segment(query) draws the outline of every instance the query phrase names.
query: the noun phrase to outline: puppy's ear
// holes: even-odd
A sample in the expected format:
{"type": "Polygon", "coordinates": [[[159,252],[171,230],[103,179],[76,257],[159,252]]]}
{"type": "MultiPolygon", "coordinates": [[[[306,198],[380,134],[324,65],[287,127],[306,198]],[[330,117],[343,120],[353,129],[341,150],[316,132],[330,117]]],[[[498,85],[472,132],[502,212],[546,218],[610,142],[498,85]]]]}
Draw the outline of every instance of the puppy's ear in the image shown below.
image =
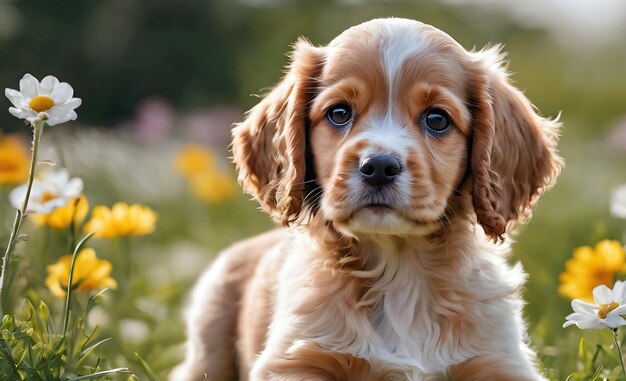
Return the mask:
{"type": "Polygon", "coordinates": [[[557,120],[550,120],[539,116],[531,103],[519,90],[512,86],[503,65],[499,46],[476,53],[471,53],[474,66],[470,75],[470,94],[473,111],[473,129],[471,167],[474,182],[472,192],[474,209],[479,223],[489,237],[495,240],[503,239],[503,234],[510,231],[516,223],[530,217],[532,207],[542,192],[553,183],[560,172],[562,161],[558,155],[556,149],[560,124],[557,120]]]}
{"type": "Polygon", "coordinates": [[[297,220],[302,206],[306,167],[305,160],[307,118],[311,101],[316,92],[317,80],[322,69],[324,60],[323,49],[314,47],[304,39],[299,39],[294,45],[287,72],[282,81],[253,108],[248,112],[244,121],[233,129],[233,156],[239,174],[238,178],[245,191],[253,196],[276,221],[284,225],[288,225],[297,220]]]}

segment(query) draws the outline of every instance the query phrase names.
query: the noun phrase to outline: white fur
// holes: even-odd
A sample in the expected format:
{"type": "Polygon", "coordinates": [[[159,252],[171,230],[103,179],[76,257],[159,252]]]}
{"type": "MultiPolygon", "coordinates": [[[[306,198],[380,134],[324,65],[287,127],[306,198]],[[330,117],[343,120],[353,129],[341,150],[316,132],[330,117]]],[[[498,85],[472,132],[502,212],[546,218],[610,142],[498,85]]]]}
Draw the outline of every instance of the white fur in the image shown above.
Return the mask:
{"type": "Polygon", "coordinates": [[[386,36],[384,36],[381,45],[382,62],[386,77],[388,91],[387,96],[387,118],[390,119],[394,111],[393,102],[395,94],[394,88],[398,79],[397,76],[407,58],[413,56],[426,49],[427,44],[421,35],[421,39],[417,39],[416,23],[405,19],[388,19],[386,25],[386,36]]]}

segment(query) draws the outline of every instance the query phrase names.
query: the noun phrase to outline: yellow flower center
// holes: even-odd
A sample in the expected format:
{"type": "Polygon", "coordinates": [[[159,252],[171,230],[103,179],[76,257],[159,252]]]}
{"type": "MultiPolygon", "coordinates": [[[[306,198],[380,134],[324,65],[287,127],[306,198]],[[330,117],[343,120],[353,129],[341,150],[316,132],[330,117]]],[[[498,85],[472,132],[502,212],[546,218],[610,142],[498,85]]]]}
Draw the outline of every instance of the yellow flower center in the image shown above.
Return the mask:
{"type": "Polygon", "coordinates": [[[610,302],[612,303],[605,304],[601,304],[599,307],[598,314],[597,312],[598,317],[602,319],[606,319],[607,315],[612,311],[619,307],[619,304],[615,302],[610,302]]]}
{"type": "Polygon", "coordinates": [[[41,112],[46,111],[53,107],[54,106],[54,102],[50,97],[46,96],[36,96],[30,101],[29,106],[32,109],[37,112],[41,112]]]}
{"type": "Polygon", "coordinates": [[[53,200],[57,198],[57,194],[53,192],[49,192],[47,191],[42,194],[41,199],[43,203],[53,200]]]}

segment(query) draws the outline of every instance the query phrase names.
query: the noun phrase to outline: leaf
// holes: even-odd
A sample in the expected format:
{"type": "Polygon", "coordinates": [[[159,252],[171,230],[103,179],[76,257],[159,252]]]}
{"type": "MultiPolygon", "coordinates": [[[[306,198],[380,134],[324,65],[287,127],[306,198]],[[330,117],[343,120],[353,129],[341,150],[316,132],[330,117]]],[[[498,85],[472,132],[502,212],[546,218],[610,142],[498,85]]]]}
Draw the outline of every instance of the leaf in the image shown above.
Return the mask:
{"type": "Polygon", "coordinates": [[[82,238],[77,244],[74,250],[74,254],[77,254],[88,241],[95,233],[96,232],[91,232],[82,238]]]}
{"type": "Polygon", "coordinates": [[[596,381],[600,375],[600,374],[604,367],[602,364],[595,372],[591,378],[590,377],[589,381],[596,381]]]}
{"type": "Polygon", "coordinates": [[[61,337],[54,346],[53,353],[61,354],[61,355],[65,353],[66,345],[66,337],[61,337]]]}
{"type": "Polygon", "coordinates": [[[98,372],[88,375],[72,378],[68,381],[75,381],[93,379],[101,377],[107,375],[119,373],[128,373],[131,371],[127,368],[115,368],[117,369],[112,369],[98,372]]]}
{"type": "Polygon", "coordinates": [[[42,301],[41,300],[38,307],[38,311],[40,320],[45,321],[47,322],[50,318],[50,313],[48,308],[46,304],[42,301]]]}
{"type": "Polygon", "coordinates": [[[75,361],[74,365],[76,366],[80,364],[86,357],[90,355],[92,351],[102,344],[112,339],[110,337],[99,341],[92,345],[86,348],[82,349],[80,353],[78,354],[79,358],[75,361]]]}
{"type": "Polygon", "coordinates": [[[152,381],[160,381],[160,380],[156,374],[146,362],[137,353],[133,353],[138,360],[146,372],[146,376],[147,375],[149,380],[152,381]]]}
{"type": "Polygon", "coordinates": [[[98,298],[111,289],[107,288],[106,288],[91,296],[90,297],[85,308],[85,319],[91,310],[96,304],[98,298]]]}
{"type": "Polygon", "coordinates": [[[601,352],[604,352],[604,348],[600,345],[599,344],[596,346],[596,350],[593,356],[592,357],[590,365],[593,369],[596,365],[595,364],[598,357],[601,352]]]}
{"type": "Polygon", "coordinates": [[[579,342],[578,355],[584,365],[588,364],[587,363],[588,358],[586,348],[584,336],[583,338],[582,336],[579,342]]]}
{"type": "MultiPolygon", "coordinates": [[[[2,372],[0,375],[17,376],[17,366],[14,361],[11,351],[11,349],[8,344],[6,340],[0,340],[0,357],[4,357],[5,361],[0,362],[1,365],[0,370],[2,372]],[[7,366],[10,369],[6,369],[7,366]],[[9,371],[11,373],[5,373],[9,371]]],[[[14,377],[9,378],[13,379],[14,377]]]]}

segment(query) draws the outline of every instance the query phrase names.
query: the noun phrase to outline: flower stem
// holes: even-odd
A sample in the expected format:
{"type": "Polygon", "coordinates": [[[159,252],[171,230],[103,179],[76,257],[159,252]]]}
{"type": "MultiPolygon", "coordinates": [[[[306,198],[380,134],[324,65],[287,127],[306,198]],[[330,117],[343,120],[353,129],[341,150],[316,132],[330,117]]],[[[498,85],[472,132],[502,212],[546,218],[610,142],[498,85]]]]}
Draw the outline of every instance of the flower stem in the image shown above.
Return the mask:
{"type": "Polygon", "coordinates": [[[34,130],[33,134],[33,138],[32,155],[27,188],[21,211],[25,215],[29,200],[33,182],[34,180],[35,169],[37,164],[37,155],[39,144],[43,130],[45,122],[38,120],[33,123],[34,130]]]}
{"type": "Polygon", "coordinates": [[[69,324],[71,307],[71,299],[73,288],[73,276],[75,264],[77,256],[77,250],[75,250],[73,254],[68,278],[66,297],[64,312],[63,335],[65,337],[67,333],[67,329],[69,324]]]}
{"type": "Polygon", "coordinates": [[[70,318],[71,304],[71,300],[73,288],[73,279],[75,263],[79,252],[87,241],[90,239],[93,234],[93,232],[83,238],[76,246],[74,249],[68,277],[66,299],[64,311],[63,336],[66,336],[70,318]]]}
{"type": "Polygon", "coordinates": [[[618,338],[618,329],[614,327],[613,332],[614,342],[617,350],[620,363],[622,371],[623,374],[626,375],[626,371],[624,365],[622,353],[618,338]]]}
{"type": "Polygon", "coordinates": [[[73,206],[73,210],[68,228],[68,253],[72,251],[76,244],[76,225],[75,221],[76,217],[76,213],[80,199],[75,199],[77,200],[73,201],[74,205],[73,206]]]}
{"type": "Polygon", "coordinates": [[[9,240],[3,259],[2,270],[0,276],[0,317],[7,313],[9,308],[8,304],[10,287],[9,267],[12,262],[15,247],[19,237],[19,233],[23,222],[25,218],[26,212],[34,178],[35,170],[37,163],[37,156],[39,144],[45,123],[43,120],[38,120],[32,123],[34,129],[33,134],[32,151],[30,168],[25,197],[21,209],[17,210],[9,240]]]}

